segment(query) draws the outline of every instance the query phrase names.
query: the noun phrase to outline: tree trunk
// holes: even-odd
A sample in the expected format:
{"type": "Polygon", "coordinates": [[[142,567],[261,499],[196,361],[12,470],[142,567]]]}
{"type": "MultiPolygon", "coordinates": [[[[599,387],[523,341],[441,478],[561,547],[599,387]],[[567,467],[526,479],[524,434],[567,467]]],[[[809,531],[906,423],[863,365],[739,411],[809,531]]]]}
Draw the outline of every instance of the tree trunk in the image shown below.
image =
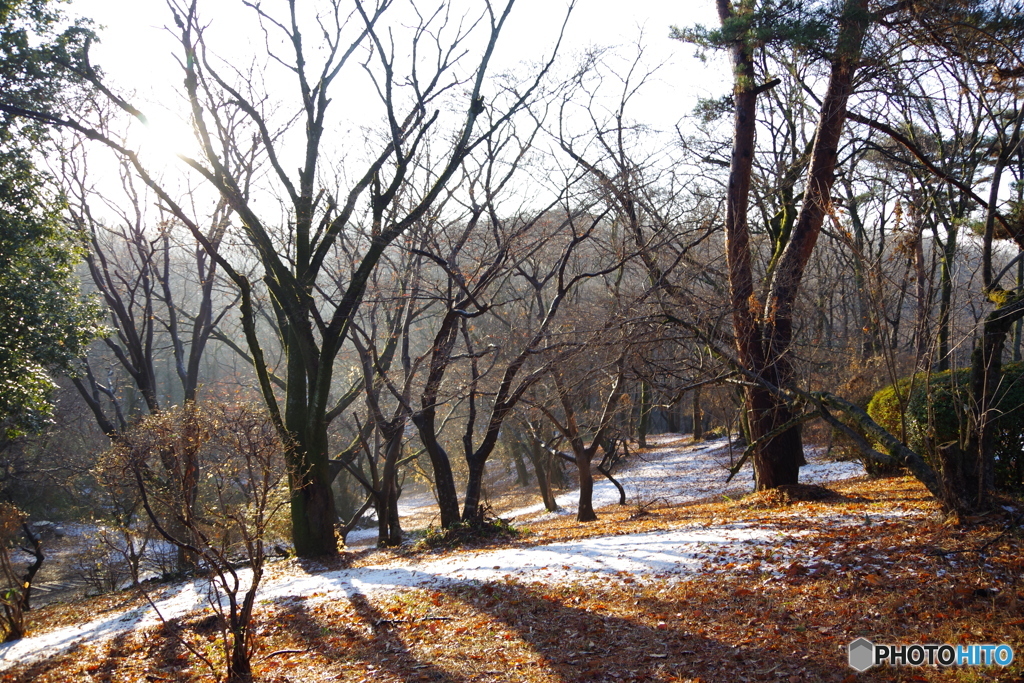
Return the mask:
{"type": "Polygon", "coordinates": [[[701,441],[704,439],[703,418],[703,412],[701,406],[701,386],[693,388],[692,402],[693,442],[701,441]]]}
{"type": "Polygon", "coordinates": [[[285,316],[279,315],[282,336],[286,342],[287,370],[284,422],[287,433],[281,437],[287,439],[292,530],[292,536],[296,554],[300,557],[322,557],[337,555],[336,514],[330,476],[327,427],[324,407],[318,404],[318,390],[307,381],[307,358],[298,334],[285,316]]]}
{"type": "Polygon", "coordinates": [[[440,512],[442,527],[448,528],[460,522],[458,499],[449,455],[437,439],[436,408],[440,386],[444,378],[458,334],[459,311],[454,304],[446,314],[434,339],[428,376],[421,398],[422,409],[411,417],[419,432],[421,440],[429,456],[434,474],[434,481],[440,512]]]}
{"type": "Polygon", "coordinates": [[[592,467],[593,459],[600,445],[605,439],[615,414],[615,409],[621,396],[620,389],[624,377],[625,353],[617,361],[617,374],[607,395],[597,427],[590,445],[584,447],[584,442],[569,395],[564,384],[558,375],[554,375],[555,384],[565,413],[565,424],[559,428],[570,442],[574,455],[574,461],[579,473],[580,490],[577,522],[589,522],[597,519],[592,500],[594,486],[592,467]]]}
{"type": "Polygon", "coordinates": [[[461,519],[459,512],[458,496],[449,457],[446,451],[438,441],[434,432],[433,417],[433,410],[430,408],[429,415],[427,410],[414,414],[412,418],[419,431],[420,437],[429,457],[434,475],[434,481],[435,493],[437,497],[442,527],[450,527],[458,523],[461,519]]]}
{"type": "Polygon", "coordinates": [[[972,483],[966,475],[963,470],[968,458],[957,441],[940,445],[936,449],[941,471],[941,477],[943,493],[942,499],[946,510],[965,512],[972,510],[972,483]]]}
{"type": "MultiPolygon", "coordinates": [[[[799,467],[806,463],[803,452],[800,427],[796,426],[764,442],[754,453],[753,466],[756,490],[776,488],[780,486],[797,484],[799,479],[799,467]]],[[[784,424],[794,417],[787,403],[781,400],[774,394],[762,388],[753,388],[748,392],[748,414],[751,418],[750,427],[753,433],[753,440],[757,441],[780,425],[784,424]]]]}
{"type": "MultiPolygon", "coordinates": [[[[860,360],[867,360],[874,357],[881,349],[881,338],[877,317],[873,311],[874,304],[869,289],[872,285],[868,281],[865,265],[863,261],[864,228],[856,209],[855,200],[849,200],[851,204],[850,215],[855,228],[854,235],[855,250],[852,264],[856,302],[856,317],[862,337],[860,348],[860,360]]],[[[844,307],[844,329],[848,328],[846,321],[846,311],[844,307]]]]}
{"type": "MultiPolygon", "coordinates": [[[[552,468],[555,460],[546,449],[542,448],[540,441],[535,437],[530,435],[530,448],[527,452],[533,465],[541,495],[545,508],[549,512],[554,512],[559,509],[553,492],[552,481],[552,468]]],[[[539,430],[541,425],[531,424],[533,430],[539,430]]]]}
{"type": "MultiPolygon", "coordinates": [[[[754,80],[753,47],[740,37],[732,45],[732,59],[735,82],[734,93],[734,132],[729,181],[726,199],[726,251],[730,288],[730,298],[737,351],[741,365],[756,377],[763,377],[768,369],[765,356],[766,349],[763,326],[755,313],[757,301],[754,290],[749,228],[747,218],[755,146],[757,89],[754,80]]],[[[781,475],[789,470],[795,454],[790,451],[794,439],[784,435],[762,445],[755,454],[755,471],[759,472],[757,488],[797,482],[781,475]]],[[[783,400],[762,387],[751,386],[747,388],[745,401],[753,440],[758,440],[777,426],[774,420],[783,408],[783,400]]],[[[727,0],[718,0],[719,15],[724,26],[734,18],[734,10],[727,0]]],[[[784,261],[793,245],[792,240],[781,257],[784,261]]],[[[746,13],[753,10],[744,4],[736,11],[746,13]]]]}
{"type": "Polygon", "coordinates": [[[401,545],[402,535],[397,510],[398,489],[397,484],[397,467],[399,458],[401,454],[405,423],[404,419],[399,419],[382,431],[386,442],[384,463],[382,468],[380,502],[378,513],[379,526],[378,545],[384,547],[401,545]]]}
{"type": "Polygon", "coordinates": [[[946,223],[947,235],[940,259],[940,300],[938,320],[938,344],[936,369],[940,372],[950,370],[951,358],[952,318],[951,314],[953,287],[953,262],[956,252],[957,224],[954,220],[946,223]]]}
{"type": "Polygon", "coordinates": [[[538,463],[539,467],[536,468],[539,489],[545,508],[548,512],[554,512],[560,509],[553,491],[550,474],[551,463],[555,460],[549,455],[544,456],[544,462],[538,463]]]}
{"type": "MultiPolygon", "coordinates": [[[[618,454],[619,441],[612,439],[601,444],[604,451],[604,455],[597,467],[598,471],[610,481],[616,488],[619,494],[619,505],[625,505],[627,501],[626,493],[624,488],[618,480],[612,476],[612,471],[621,458],[618,454]]],[[[625,439],[620,443],[623,449],[627,449],[625,439]]]]}
{"type": "MultiPolygon", "coordinates": [[[[863,40],[870,18],[866,0],[845,0],[828,86],[822,102],[801,209],[789,241],[776,265],[762,314],[758,315],[759,304],[754,293],[747,213],[755,144],[757,87],[754,82],[753,47],[745,36],[737,38],[732,47],[735,107],[734,138],[726,205],[727,255],[734,329],[739,360],[752,378],[762,378],[779,389],[790,386],[792,379],[790,355],[793,326],[793,312],[806,265],[810,259],[829,208],[841,133],[846,119],[846,106],[860,59],[863,40]]],[[[795,427],[758,446],[753,457],[758,490],[797,482],[800,465],[804,463],[800,429],[795,427]]],[[[792,418],[786,400],[765,386],[752,386],[747,389],[746,403],[753,440],[760,439],[792,418]]],[[[723,25],[734,19],[732,5],[724,0],[718,0],[719,12],[723,25]]],[[[741,12],[751,12],[753,8],[741,5],[741,12]]]]}
{"type": "Polygon", "coordinates": [[[403,538],[403,532],[401,527],[398,506],[398,501],[400,494],[400,489],[398,488],[397,481],[392,479],[392,489],[388,497],[389,502],[388,506],[389,510],[389,528],[388,545],[394,547],[401,545],[403,538]]]}
{"type": "Polygon", "coordinates": [[[335,518],[334,500],[329,481],[326,445],[326,432],[312,448],[303,448],[301,440],[290,452],[290,465],[289,483],[291,490],[291,517],[295,550],[298,557],[319,557],[335,555],[337,551],[337,540],[334,526],[335,518]]]}
{"type": "Polygon", "coordinates": [[[680,418],[681,401],[677,401],[668,407],[665,414],[666,418],[667,430],[669,433],[676,434],[680,433],[681,429],[680,418]]]}
{"type": "Polygon", "coordinates": [[[227,673],[227,679],[228,683],[250,683],[253,679],[250,661],[247,650],[246,642],[236,636],[232,645],[231,659],[227,673]]]}
{"type": "Polygon", "coordinates": [[[487,458],[475,455],[471,457],[467,457],[468,473],[467,487],[462,516],[463,521],[474,523],[479,523],[483,521],[483,511],[480,504],[483,488],[483,477],[487,458]]]}
{"type": "Polygon", "coordinates": [[[639,448],[647,448],[647,436],[650,430],[651,398],[650,394],[651,392],[649,384],[645,381],[640,382],[639,412],[637,426],[637,437],[639,448]]]}
{"type": "Polygon", "coordinates": [[[589,448],[575,452],[575,463],[579,472],[579,483],[580,487],[579,502],[577,517],[577,522],[590,522],[598,519],[593,507],[593,493],[594,481],[591,466],[593,450],[589,448]]]}
{"type": "Polygon", "coordinates": [[[516,485],[520,487],[525,487],[529,486],[529,472],[523,459],[520,445],[517,443],[512,446],[512,454],[516,475],[516,485]]]}
{"type": "Polygon", "coordinates": [[[318,557],[335,555],[337,551],[337,540],[334,526],[336,519],[333,494],[330,484],[326,427],[323,423],[310,425],[301,414],[292,413],[286,421],[293,438],[289,451],[289,476],[292,529],[296,554],[300,557],[318,557]]]}
{"type": "Polygon", "coordinates": [[[546,460],[548,479],[552,490],[564,490],[570,483],[564,462],[561,458],[554,456],[549,453],[546,460]]]}

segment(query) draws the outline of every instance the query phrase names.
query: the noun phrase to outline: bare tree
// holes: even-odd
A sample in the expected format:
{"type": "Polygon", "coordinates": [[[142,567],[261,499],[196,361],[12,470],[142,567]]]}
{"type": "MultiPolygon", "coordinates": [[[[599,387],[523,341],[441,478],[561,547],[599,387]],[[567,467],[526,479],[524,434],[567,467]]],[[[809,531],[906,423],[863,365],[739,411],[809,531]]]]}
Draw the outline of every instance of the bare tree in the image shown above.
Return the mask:
{"type": "MultiPolygon", "coordinates": [[[[286,472],[281,441],[271,420],[262,409],[251,406],[217,406],[210,409],[190,403],[149,416],[123,434],[106,457],[106,468],[119,471],[135,482],[146,512],[162,538],[196,557],[202,570],[208,572],[209,604],[218,615],[224,670],[228,681],[252,681],[251,660],[258,644],[252,625],[253,610],[266,559],[266,536],[273,519],[287,501],[286,472]],[[189,469],[199,460],[205,475],[198,502],[185,492],[191,487],[189,469]],[[164,522],[171,515],[182,534],[164,522]]],[[[185,638],[181,641],[215,673],[222,666],[185,638]]]]}
{"type": "Polygon", "coordinates": [[[527,391],[558,359],[578,350],[581,345],[559,326],[560,310],[583,283],[617,270],[622,256],[601,252],[602,216],[579,211],[549,209],[501,218],[492,204],[473,209],[464,224],[454,226],[442,240],[436,239],[426,253],[448,273],[455,285],[448,288],[446,310],[434,338],[418,410],[412,417],[432,462],[441,506],[442,524],[448,526],[460,520],[448,454],[439,437],[437,410],[447,399],[441,393],[442,383],[458,363],[464,363],[468,371],[460,393],[466,405],[461,440],[469,475],[461,520],[479,521],[484,468],[499,439],[502,426],[527,391]],[[501,237],[481,251],[483,233],[501,237]]]}
{"type": "MultiPolygon", "coordinates": [[[[626,348],[614,359],[609,368],[593,368],[582,378],[574,378],[573,386],[569,385],[566,369],[551,372],[551,377],[561,410],[561,416],[545,408],[545,413],[571,447],[573,456],[573,462],[578,471],[580,488],[577,521],[584,522],[597,521],[597,516],[593,507],[594,474],[592,470],[594,458],[600,448],[607,454],[615,448],[609,446],[609,434],[617,408],[623,395],[621,389],[625,372],[625,363],[629,345],[622,345],[626,348]],[[605,371],[611,384],[601,395],[600,408],[590,425],[582,424],[576,405],[581,384],[588,385],[586,393],[593,394],[593,383],[601,383],[595,375],[605,371]],[[588,435],[590,439],[589,445],[585,440],[588,435]]],[[[601,473],[611,479],[610,468],[604,467],[601,473]]],[[[616,481],[620,493],[624,493],[616,481]]]]}
{"type": "MultiPolygon", "coordinates": [[[[396,249],[391,252],[399,256],[376,271],[358,320],[354,322],[351,341],[357,352],[362,375],[363,394],[366,407],[366,425],[356,424],[355,443],[341,458],[342,465],[360,482],[373,501],[377,516],[379,545],[399,545],[403,538],[396,504],[400,495],[399,476],[407,427],[411,419],[411,392],[423,357],[413,358],[414,326],[436,301],[423,302],[420,293],[423,257],[410,249],[396,249]],[[366,462],[366,468],[357,467],[358,462],[366,462]],[[360,452],[366,457],[361,460],[356,457],[360,452]],[[388,401],[391,391],[397,394],[388,401]]],[[[409,238],[416,238],[420,230],[414,230],[409,238]]]]}
{"type": "MultiPolygon", "coordinates": [[[[203,357],[216,327],[231,308],[233,297],[219,297],[217,265],[199,242],[180,246],[181,226],[168,216],[153,218],[146,210],[145,188],[137,188],[132,169],[121,166],[124,201],[99,197],[91,190],[83,169],[68,169],[70,218],[89,245],[86,261],[92,283],[107,306],[110,334],[103,341],[118,368],[128,375],[147,413],[153,414],[169,403],[197,401],[203,357]],[[112,221],[98,217],[93,206],[97,201],[116,214],[112,221]],[[172,373],[161,373],[167,346],[170,350],[172,373]],[[181,274],[181,257],[189,252],[191,273],[181,274]],[[171,387],[161,375],[173,375],[171,387]],[[188,292],[187,284],[194,284],[195,292],[188,292]]],[[[113,438],[127,427],[134,406],[124,405],[124,396],[115,384],[115,378],[97,368],[86,357],[82,373],[72,378],[103,432],[113,438]]],[[[218,248],[229,224],[230,211],[222,200],[213,207],[203,239],[218,248]]]]}
{"type": "MultiPolygon", "coordinates": [[[[207,41],[198,1],[170,4],[180,46],[185,98],[198,139],[199,155],[182,159],[242,222],[242,235],[257,262],[284,342],[284,401],[275,392],[257,325],[254,282],[228,253],[209,243],[195,219],[147,169],[138,154],[82,119],[4,104],[7,113],[76,129],[125,156],[170,213],[194,234],[240,291],[239,313],[263,397],[280,432],[288,442],[291,467],[293,542],[302,557],[336,553],[334,500],[330,489],[328,426],[338,414],[332,391],[335,363],[371,273],[387,246],[427,213],[470,152],[531,99],[547,66],[526,87],[489,94],[487,76],[493,52],[512,6],[486,3],[476,16],[462,20],[448,4],[417,15],[415,26],[387,20],[394,13],[391,0],[369,5],[356,1],[348,11],[340,0],[331,0],[310,26],[293,0],[278,10],[256,3],[246,3],[265,31],[265,61],[283,68],[292,85],[293,99],[285,102],[298,129],[291,137],[290,122],[277,122],[272,88],[218,60],[207,41]],[[369,76],[369,85],[378,94],[382,137],[346,190],[329,191],[322,185],[333,124],[327,116],[342,74],[354,71],[369,76]],[[324,293],[324,267],[339,243],[349,239],[365,209],[365,230],[357,240],[362,257],[343,286],[324,293]],[[264,180],[282,200],[279,207],[269,209],[255,199],[267,196],[245,181],[244,163],[252,146],[270,166],[264,180]],[[240,112],[247,124],[246,134],[224,124],[225,112],[240,112]],[[461,113],[445,133],[453,96],[461,113]],[[481,113],[494,112],[490,125],[476,130],[481,113]],[[301,160],[297,176],[287,171],[289,157],[301,160]],[[273,47],[280,38],[286,50],[280,53],[273,47]],[[281,213],[287,216],[286,225],[275,226],[281,213]],[[482,48],[471,46],[480,31],[482,48]],[[390,211],[400,199],[402,211],[390,211]],[[296,150],[285,143],[297,138],[296,150]]],[[[140,117],[140,110],[108,89],[86,57],[64,65],[92,83],[129,114],[140,117]]]]}

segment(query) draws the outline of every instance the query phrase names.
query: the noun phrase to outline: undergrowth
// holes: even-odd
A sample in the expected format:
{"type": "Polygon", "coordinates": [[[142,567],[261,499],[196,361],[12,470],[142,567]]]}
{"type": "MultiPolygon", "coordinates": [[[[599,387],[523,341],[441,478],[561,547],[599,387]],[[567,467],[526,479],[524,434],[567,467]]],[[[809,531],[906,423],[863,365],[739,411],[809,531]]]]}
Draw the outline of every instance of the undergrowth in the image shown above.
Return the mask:
{"type": "Polygon", "coordinates": [[[522,535],[522,531],[507,521],[498,517],[485,517],[480,520],[469,520],[444,528],[429,527],[424,537],[415,543],[413,550],[417,551],[443,549],[450,549],[461,547],[486,545],[515,539],[522,535]]]}

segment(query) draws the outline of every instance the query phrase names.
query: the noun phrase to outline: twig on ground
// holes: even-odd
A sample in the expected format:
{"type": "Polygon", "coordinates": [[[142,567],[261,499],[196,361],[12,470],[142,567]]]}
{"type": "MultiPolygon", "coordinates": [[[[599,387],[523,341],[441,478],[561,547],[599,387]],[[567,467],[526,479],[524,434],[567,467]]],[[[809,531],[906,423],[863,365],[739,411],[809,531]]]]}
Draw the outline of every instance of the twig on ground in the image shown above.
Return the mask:
{"type": "Polygon", "coordinates": [[[269,653],[262,658],[264,659],[269,659],[276,656],[291,654],[302,654],[307,653],[311,650],[307,649],[285,649],[279,650],[269,653]]]}

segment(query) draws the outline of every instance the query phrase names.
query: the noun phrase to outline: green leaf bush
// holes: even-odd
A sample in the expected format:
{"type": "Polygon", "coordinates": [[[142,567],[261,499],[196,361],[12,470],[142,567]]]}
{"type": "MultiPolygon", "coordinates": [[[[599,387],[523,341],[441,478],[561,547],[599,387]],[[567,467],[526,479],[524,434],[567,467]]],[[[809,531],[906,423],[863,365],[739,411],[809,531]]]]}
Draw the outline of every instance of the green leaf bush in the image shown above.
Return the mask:
{"type": "MultiPolygon", "coordinates": [[[[877,392],[868,404],[868,414],[881,426],[904,441],[912,449],[926,457],[933,466],[938,468],[938,464],[928,445],[930,433],[932,447],[953,441],[967,443],[970,405],[973,399],[970,388],[970,367],[957,370],[934,373],[921,373],[904,379],[877,392]]],[[[1001,384],[997,389],[994,411],[996,416],[992,423],[994,442],[994,472],[996,489],[1008,491],[1024,491],[1024,370],[1024,362],[1004,364],[1001,384]]]]}

